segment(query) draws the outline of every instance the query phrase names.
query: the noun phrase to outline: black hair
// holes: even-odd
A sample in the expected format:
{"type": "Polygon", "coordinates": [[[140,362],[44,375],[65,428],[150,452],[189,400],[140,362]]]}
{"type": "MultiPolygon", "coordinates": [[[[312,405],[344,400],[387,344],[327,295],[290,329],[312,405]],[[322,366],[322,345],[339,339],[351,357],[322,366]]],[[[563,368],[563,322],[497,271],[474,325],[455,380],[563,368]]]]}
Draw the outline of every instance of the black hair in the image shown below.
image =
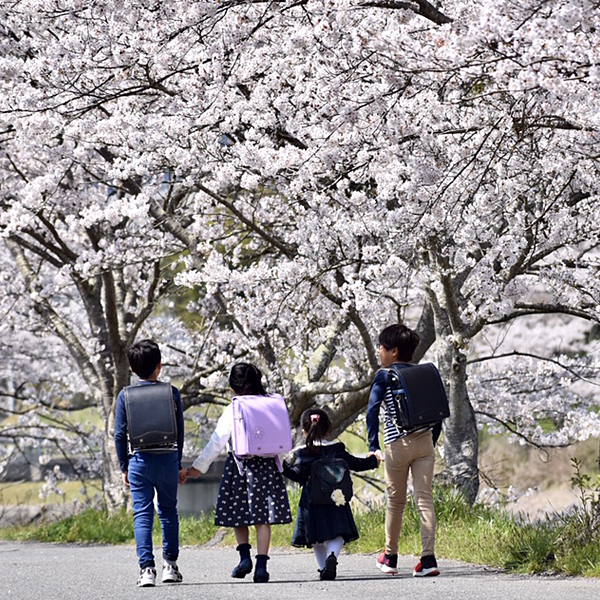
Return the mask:
{"type": "Polygon", "coordinates": [[[386,350],[390,351],[394,348],[398,348],[398,360],[406,362],[410,362],[417,347],[420,341],[420,336],[414,331],[402,324],[393,324],[383,329],[379,335],[379,344],[383,346],[386,350]]]}
{"type": "Polygon", "coordinates": [[[229,385],[237,395],[267,395],[261,381],[262,377],[262,373],[257,367],[250,363],[241,362],[234,365],[230,371],[229,380],[229,385]]]}
{"type": "Polygon", "coordinates": [[[161,354],[160,349],[157,343],[150,339],[144,339],[132,345],[128,352],[128,359],[132,371],[142,379],[147,379],[161,362],[161,354]]]}
{"type": "Polygon", "coordinates": [[[315,446],[315,442],[322,442],[331,433],[332,425],[330,418],[326,411],[318,408],[311,408],[304,411],[301,417],[301,426],[303,431],[306,432],[306,445],[309,450],[313,450],[315,446]]]}

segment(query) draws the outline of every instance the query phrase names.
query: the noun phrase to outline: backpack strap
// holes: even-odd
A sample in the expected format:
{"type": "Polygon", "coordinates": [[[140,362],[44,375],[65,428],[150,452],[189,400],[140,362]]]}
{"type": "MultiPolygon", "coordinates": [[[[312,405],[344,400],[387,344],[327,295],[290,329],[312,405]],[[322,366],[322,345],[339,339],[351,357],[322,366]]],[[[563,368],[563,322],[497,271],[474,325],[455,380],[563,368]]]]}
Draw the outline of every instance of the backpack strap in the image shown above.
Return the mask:
{"type": "MultiPolygon", "coordinates": [[[[389,394],[393,403],[394,403],[394,399],[389,382],[389,377],[393,369],[389,367],[383,367],[379,370],[386,372],[388,381],[384,398],[383,397],[382,403],[384,407],[385,412],[390,422],[396,429],[399,435],[405,435],[406,431],[398,424],[397,420],[392,413],[388,404],[386,396],[389,394]]],[[[399,411],[400,409],[399,405],[396,402],[396,410],[399,411]]]]}
{"type": "Polygon", "coordinates": [[[392,425],[396,428],[397,432],[400,436],[404,436],[423,428],[424,427],[418,426],[408,429],[404,428],[398,421],[400,418],[402,413],[402,409],[391,388],[392,387],[389,381],[391,375],[397,375],[396,370],[391,367],[383,367],[381,370],[386,372],[388,377],[388,384],[386,390],[386,396],[389,394],[391,401],[398,415],[394,416],[389,407],[385,397],[383,400],[384,409],[392,425]]]}

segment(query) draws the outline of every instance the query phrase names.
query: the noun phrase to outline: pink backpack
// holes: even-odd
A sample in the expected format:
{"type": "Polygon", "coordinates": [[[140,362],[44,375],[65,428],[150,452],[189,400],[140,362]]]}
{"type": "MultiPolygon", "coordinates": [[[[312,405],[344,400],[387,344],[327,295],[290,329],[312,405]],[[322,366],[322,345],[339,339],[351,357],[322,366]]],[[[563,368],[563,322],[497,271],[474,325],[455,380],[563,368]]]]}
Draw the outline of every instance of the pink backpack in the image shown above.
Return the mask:
{"type": "MultiPolygon", "coordinates": [[[[288,409],[283,396],[276,394],[265,396],[237,396],[232,399],[233,419],[234,423],[232,437],[234,455],[241,458],[251,456],[265,456],[276,457],[280,454],[284,454],[292,450],[292,440],[288,409]]],[[[281,470],[280,464],[278,460],[278,466],[281,470]]]]}

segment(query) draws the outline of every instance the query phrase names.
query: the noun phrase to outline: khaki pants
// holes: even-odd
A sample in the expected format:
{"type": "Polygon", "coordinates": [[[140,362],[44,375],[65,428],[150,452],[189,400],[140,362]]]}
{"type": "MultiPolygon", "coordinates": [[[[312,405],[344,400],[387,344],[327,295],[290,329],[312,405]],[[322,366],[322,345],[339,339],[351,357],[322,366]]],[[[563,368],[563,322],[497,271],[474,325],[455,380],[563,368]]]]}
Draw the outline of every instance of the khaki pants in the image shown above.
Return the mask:
{"type": "Polygon", "coordinates": [[[406,504],[407,485],[409,470],[412,474],[416,507],[420,516],[422,549],[421,556],[434,555],[436,521],[433,502],[432,487],[435,457],[431,430],[422,430],[398,439],[385,447],[385,477],[387,489],[386,526],[386,544],[385,553],[390,554],[397,554],[399,537],[401,532],[403,512],[406,504]]]}

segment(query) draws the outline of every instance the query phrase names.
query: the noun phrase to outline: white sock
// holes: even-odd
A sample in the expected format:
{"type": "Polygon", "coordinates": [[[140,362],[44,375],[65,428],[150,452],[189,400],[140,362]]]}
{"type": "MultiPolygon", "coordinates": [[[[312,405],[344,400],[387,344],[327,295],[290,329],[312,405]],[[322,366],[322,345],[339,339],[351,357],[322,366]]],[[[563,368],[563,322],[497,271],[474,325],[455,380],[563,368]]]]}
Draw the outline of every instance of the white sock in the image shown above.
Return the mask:
{"type": "Polygon", "coordinates": [[[337,559],[338,555],[339,557],[340,552],[344,545],[344,540],[342,536],[337,536],[335,539],[327,540],[323,543],[326,547],[326,552],[328,556],[333,552],[337,559]]]}
{"type": "Polygon", "coordinates": [[[321,570],[325,568],[325,562],[328,555],[328,551],[325,543],[316,543],[313,545],[313,549],[318,565],[321,570]]]}

